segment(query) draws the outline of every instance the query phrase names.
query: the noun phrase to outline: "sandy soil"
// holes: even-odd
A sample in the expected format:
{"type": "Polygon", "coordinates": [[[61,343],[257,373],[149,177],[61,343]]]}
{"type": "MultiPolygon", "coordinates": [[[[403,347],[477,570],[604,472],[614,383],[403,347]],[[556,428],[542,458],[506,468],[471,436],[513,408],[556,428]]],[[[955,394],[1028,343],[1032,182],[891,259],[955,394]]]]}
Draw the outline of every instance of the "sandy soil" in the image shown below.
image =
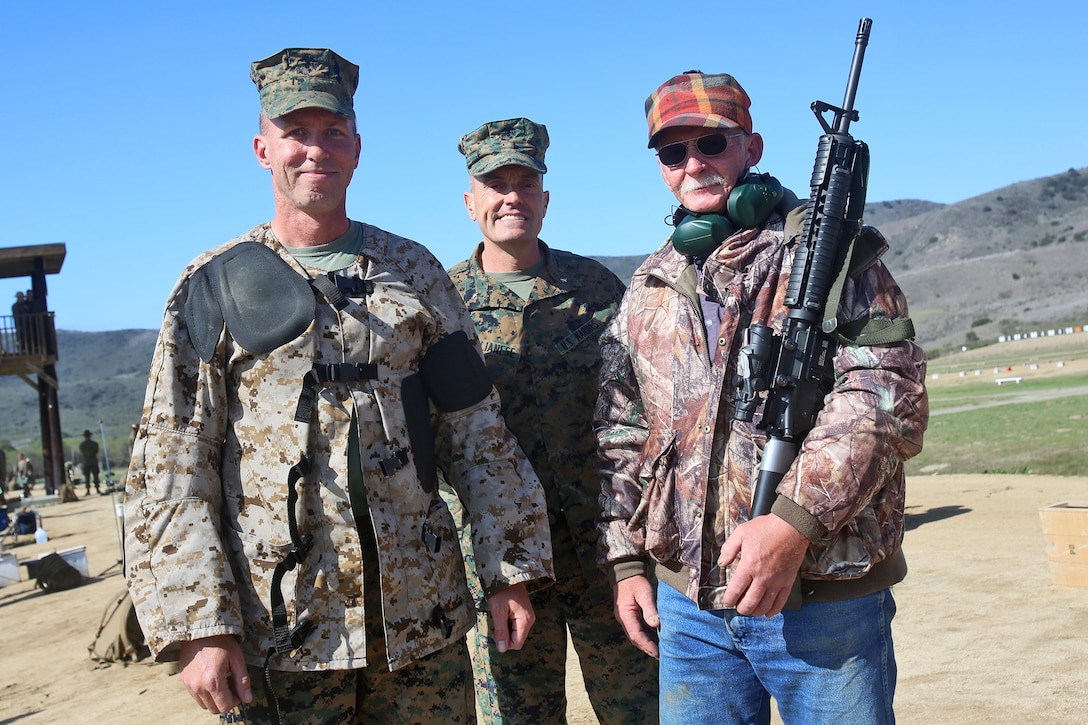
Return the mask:
{"type": "MultiPolygon", "coordinates": [[[[1053,585],[1038,508],[1062,501],[1088,499],[1088,478],[1009,476],[931,476],[908,480],[908,532],[905,546],[911,574],[895,591],[900,610],[893,625],[900,676],[895,706],[900,723],[1088,723],[1088,589],[1053,585]]],[[[15,554],[20,562],[45,552],[85,545],[90,577],[81,588],[46,594],[35,588],[20,565],[21,581],[0,588],[0,725],[52,723],[181,724],[217,721],[197,708],[169,666],[145,664],[98,666],[87,655],[105,609],[123,590],[117,520],[110,496],[93,496],[78,502],[39,508],[51,540],[45,544],[5,545],[4,554],[15,554]]],[[[597,723],[576,678],[568,679],[574,725],[597,723]]]]}

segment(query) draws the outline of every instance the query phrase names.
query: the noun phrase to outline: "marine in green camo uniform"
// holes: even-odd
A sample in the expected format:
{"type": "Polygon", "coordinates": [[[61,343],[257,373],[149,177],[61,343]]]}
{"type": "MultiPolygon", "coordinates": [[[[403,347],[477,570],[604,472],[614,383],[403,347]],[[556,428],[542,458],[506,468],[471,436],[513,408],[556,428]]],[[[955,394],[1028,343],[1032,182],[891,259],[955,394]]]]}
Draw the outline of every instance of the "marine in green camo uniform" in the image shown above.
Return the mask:
{"type": "MultiPolygon", "coordinates": [[[[484,722],[541,725],[566,722],[565,672],[568,628],[579,659],[589,698],[601,723],[657,723],[657,662],[633,647],[613,615],[608,576],[596,566],[596,520],[600,490],[592,416],[597,397],[600,360],[598,338],[617,309],[625,287],[604,265],[568,252],[551,249],[538,238],[550,195],[543,189],[544,157],[549,142],[546,128],[525,118],[489,122],[461,139],[459,149],[466,157],[471,189],[463,195],[469,216],[479,224],[484,239],[469,259],[451,268],[450,275],[466,302],[484,349],[489,376],[500,393],[503,415],[533,465],[545,489],[553,548],[556,585],[530,594],[536,618],[531,646],[498,658],[483,615],[469,638],[479,704],[484,722]]],[[[457,517],[458,501],[450,501],[457,517]]]]}

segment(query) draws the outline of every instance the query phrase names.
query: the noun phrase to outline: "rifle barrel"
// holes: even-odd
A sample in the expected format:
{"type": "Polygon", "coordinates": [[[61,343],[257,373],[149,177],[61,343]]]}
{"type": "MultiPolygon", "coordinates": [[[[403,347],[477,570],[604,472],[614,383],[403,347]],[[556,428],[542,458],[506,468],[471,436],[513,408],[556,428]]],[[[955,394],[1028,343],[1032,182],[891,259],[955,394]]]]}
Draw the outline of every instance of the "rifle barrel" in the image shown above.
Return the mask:
{"type": "Polygon", "coordinates": [[[842,107],[843,113],[838,116],[838,122],[835,132],[844,134],[848,133],[850,123],[854,116],[853,107],[858,86],[865,52],[872,25],[872,20],[868,18],[861,18],[855,45],[855,49],[851,64],[849,77],[842,107]]]}

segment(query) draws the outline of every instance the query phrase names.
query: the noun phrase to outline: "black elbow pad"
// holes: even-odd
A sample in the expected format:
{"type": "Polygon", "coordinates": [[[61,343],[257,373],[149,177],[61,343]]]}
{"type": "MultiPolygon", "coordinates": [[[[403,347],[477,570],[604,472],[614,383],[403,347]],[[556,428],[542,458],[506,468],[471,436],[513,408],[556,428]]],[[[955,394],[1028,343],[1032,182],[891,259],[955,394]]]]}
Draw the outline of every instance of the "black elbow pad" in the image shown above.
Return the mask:
{"type": "Polygon", "coordinates": [[[420,366],[420,373],[427,396],[441,412],[451,412],[463,409],[479,402],[489,394],[492,388],[484,360],[463,331],[457,331],[434,344],[427,352],[420,366]]]}

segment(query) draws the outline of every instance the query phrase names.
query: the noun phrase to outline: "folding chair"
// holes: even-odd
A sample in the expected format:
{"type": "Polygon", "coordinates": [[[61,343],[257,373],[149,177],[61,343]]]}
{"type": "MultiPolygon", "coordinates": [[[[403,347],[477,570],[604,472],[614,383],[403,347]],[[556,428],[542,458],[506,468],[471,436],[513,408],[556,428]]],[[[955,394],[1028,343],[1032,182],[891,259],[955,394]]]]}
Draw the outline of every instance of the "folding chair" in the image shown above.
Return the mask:
{"type": "Polygon", "coordinates": [[[13,521],[7,509],[3,507],[0,511],[0,524],[6,524],[3,528],[2,541],[6,542],[9,538],[13,539],[15,544],[19,544],[21,536],[28,535],[33,539],[37,529],[41,524],[40,516],[35,510],[25,509],[16,514],[13,521]]]}

